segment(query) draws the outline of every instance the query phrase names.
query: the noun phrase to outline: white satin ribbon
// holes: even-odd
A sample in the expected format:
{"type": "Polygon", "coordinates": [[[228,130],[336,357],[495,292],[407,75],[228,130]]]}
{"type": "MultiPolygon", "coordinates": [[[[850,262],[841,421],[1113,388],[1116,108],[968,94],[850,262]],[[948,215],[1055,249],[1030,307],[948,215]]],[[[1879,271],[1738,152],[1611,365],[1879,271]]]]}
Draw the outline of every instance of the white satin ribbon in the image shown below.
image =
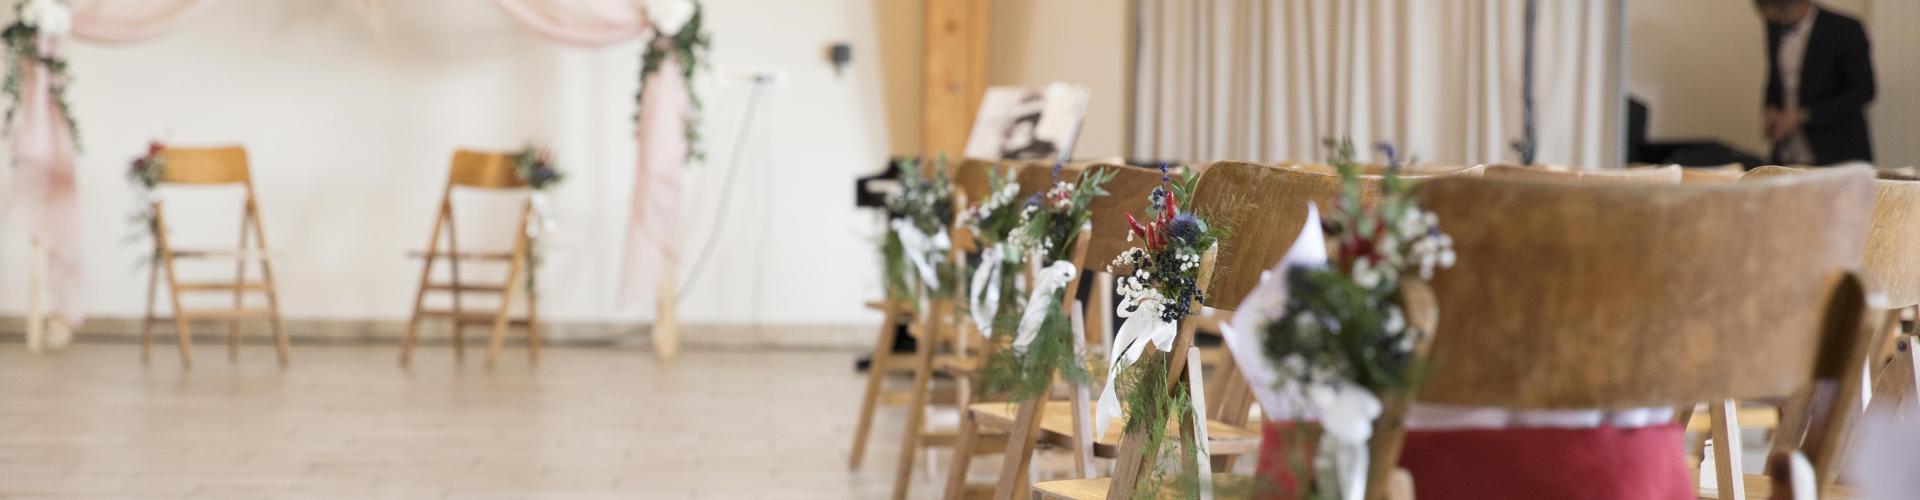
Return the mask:
{"type": "Polygon", "coordinates": [[[1051,294],[1072,282],[1077,272],[1077,266],[1065,260],[1059,260],[1040,270],[1025,306],[1018,329],[1018,333],[1012,345],[1015,353],[1024,354],[1028,346],[1035,340],[1048,312],[1054,305],[1053,301],[1047,300],[1051,294]]]}
{"type": "Polygon", "coordinates": [[[904,219],[894,219],[891,224],[901,241],[904,252],[919,273],[923,283],[934,289],[940,288],[940,281],[933,261],[928,258],[933,251],[946,249],[950,243],[943,232],[930,237],[915,226],[904,219]]]}
{"type": "Polygon", "coordinates": [[[1115,381],[1117,374],[1124,365],[1123,360],[1128,364],[1136,362],[1150,344],[1163,352],[1170,352],[1178,331],[1176,323],[1160,319],[1165,299],[1155,291],[1149,290],[1147,294],[1138,298],[1124,298],[1116,309],[1116,314],[1127,319],[1116,334],[1113,351],[1109,353],[1110,363],[1107,375],[1106,386],[1098,400],[1094,422],[1096,437],[1103,437],[1112,419],[1123,414],[1118,400],[1115,381]]]}
{"type": "Polygon", "coordinates": [[[527,236],[532,239],[537,239],[542,235],[557,232],[558,228],[551,207],[549,199],[543,191],[533,191],[530,196],[532,219],[526,227],[527,236]]]}
{"type": "Polygon", "coordinates": [[[986,247],[982,252],[980,265],[975,271],[970,284],[969,297],[971,301],[970,314],[980,334],[991,339],[993,321],[997,313],[1000,297],[1002,277],[1000,272],[1005,251],[1000,244],[986,247]]]}

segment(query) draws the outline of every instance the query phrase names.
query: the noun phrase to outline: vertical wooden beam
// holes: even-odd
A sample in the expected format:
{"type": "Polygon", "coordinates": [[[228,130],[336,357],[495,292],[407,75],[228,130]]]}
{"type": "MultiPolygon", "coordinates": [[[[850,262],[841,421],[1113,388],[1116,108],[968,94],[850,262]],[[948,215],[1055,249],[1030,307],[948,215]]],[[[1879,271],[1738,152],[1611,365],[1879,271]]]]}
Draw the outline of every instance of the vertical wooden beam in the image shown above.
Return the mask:
{"type": "Polygon", "coordinates": [[[925,0],[925,10],[922,86],[922,149],[929,155],[945,154],[957,158],[961,156],[986,84],[987,38],[990,0],[925,0]]]}

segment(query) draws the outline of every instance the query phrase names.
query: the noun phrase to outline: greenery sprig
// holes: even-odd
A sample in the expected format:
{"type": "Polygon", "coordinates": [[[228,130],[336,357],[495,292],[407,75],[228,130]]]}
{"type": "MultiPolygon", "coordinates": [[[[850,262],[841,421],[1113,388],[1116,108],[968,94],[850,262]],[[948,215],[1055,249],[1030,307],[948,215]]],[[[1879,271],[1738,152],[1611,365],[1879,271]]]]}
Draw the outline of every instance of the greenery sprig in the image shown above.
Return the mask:
{"type": "MultiPolygon", "coordinates": [[[[659,34],[656,29],[656,36],[648,42],[642,54],[642,67],[639,78],[643,88],[648,77],[657,72],[667,55],[672,55],[679,59],[681,75],[686,83],[691,113],[686,117],[685,133],[687,144],[687,158],[690,162],[705,159],[705,152],[701,145],[702,136],[698,125],[703,103],[693,85],[696,70],[708,67],[707,54],[710,48],[711,36],[704,28],[704,6],[696,0],[692,16],[679,30],[671,35],[659,34]]],[[[636,123],[640,116],[640,98],[645,89],[636,94],[636,123]]]]}
{"type": "Polygon", "coordinates": [[[0,40],[4,41],[8,55],[7,68],[4,83],[0,83],[0,92],[4,92],[10,104],[5,114],[4,128],[10,132],[15,114],[20,108],[25,77],[24,73],[28,65],[39,65],[46,72],[54,104],[64,120],[77,152],[83,150],[81,135],[66,93],[67,86],[71,81],[67,61],[52,50],[43,50],[42,41],[64,34],[66,20],[70,16],[64,3],[55,1],[43,0],[35,5],[25,1],[15,3],[16,20],[0,30],[0,40]],[[35,23],[57,23],[62,25],[50,30],[43,30],[35,23]],[[33,6],[34,12],[29,12],[28,6],[33,6]]]}

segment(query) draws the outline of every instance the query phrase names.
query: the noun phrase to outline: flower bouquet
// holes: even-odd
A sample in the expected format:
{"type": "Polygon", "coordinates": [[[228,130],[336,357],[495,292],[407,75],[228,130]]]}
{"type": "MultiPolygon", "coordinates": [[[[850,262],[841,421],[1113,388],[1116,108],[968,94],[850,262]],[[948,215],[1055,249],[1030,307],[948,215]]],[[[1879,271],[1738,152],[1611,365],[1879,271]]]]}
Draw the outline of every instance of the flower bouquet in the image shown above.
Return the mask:
{"type": "Polygon", "coordinates": [[[991,337],[996,318],[1002,310],[1012,310],[1021,301],[1018,295],[1020,251],[1008,251],[1006,243],[1021,222],[1021,204],[1016,203],[1019,186],[995,168],[989,170],[989,194],[959,215],[959,224],[970,233],[980,249],[979,264],[973,269],[968,290],[968,313],[977,331],[983,335],[991,337]]]}
{"type": "MultiPolygon", "coordinates": [[[[541,236],[558,230],[551,204],[546,194],[549,189],[559,184],[566,177],[555,164],[552,151],[536,144],[527,144],[519,151],[511,155],[517,177],[524,182],[532,191],[529,201],[532,218],[526,226],[530,266],[537,266],[542,260],[540,242],[541,236]]],[[[536,288],[535,273],[528,273],[529,278],[525,283],[530,292],[536,288]]]]}
{"type": "MultiPolygon", "coordinates": [[[[1107,194],[1102,186],[1115,175],[1111,171],[1098,170],[1085,173],[1075,182],[1058,181],[1060,166],[1054,166],[1055,184],[1051,189],[1028,199],[1019,212],[1018,222],[1009,234],[1006,268],[1017,270],[1022,256],[1030,256],[1049,265],[1035,273],[1028,295],[1020,306],[1004,308],[994,319],[990,337],[994,347],[981,376],[986,390],[994,393],[1007,392],[1015,402],[1044,397],[1056,373],[1071,380],[1086,382],[1087,371],[1080,358],[1082,350],[1076,346],[1074,331],[1063,307],[1069,293],[1068,286],[1076,282],[1079,265],[1073,261],[1074,241],[1091,219],[1089,204],[1093,198],[1107,194]]],[[[1016,187],[1006,192],[1018,193],[1016,187]]]]}
{"type": "MultiPolygon", "coordinates": [[[[1178,449],[1196,450],[1196,443],[1183,443],[1177,447],[1167,437],[1169,419],[1192,413],[1191,396],[1183,388],[1170,392],[1168,355],[1142,356],[1150,346],[1167,354],[1177,339],[1179,322],[1195,311],[1204,298],[1201,280],[1203,257],[1213,250],[1224,231],[1193,212],[1191,205],[1199,174],[1191,169],[1175,179],[1162,164],[1163,184],[1149,193],[1149,221],[1143,222],[1128,213],[1129,240],[1143,244],[1120,254],[1106,270],[1118,277],[1118,290],[1122,297],[1116,313],[1126,319],[1117,332],[1109,358],[1106,385],[1096,405],[1095,432],[1104,434],[1112,418],[1126,414],[1126,433],[1146,435],[1146,453],[1161,457],[1178,457],[1178,449]]],[[[1136,491],[1158,491],[1166,478],[1162,467],[1142,476],[1136,491]]]]}
{"type": "Polygon", "coordinates": [[[889,300],[907,302],[919,306],[916,300],[922,290],[931,295],[944,295],[953,280],[941,278],[954,272],[947,256],[951,243],[945,230],[953,219],[953,189],[944,168],[944,160],[938,160],[931,176],[923,174],[918,161],[908,160],[895,163],[902,189],[887,196],[885,204],[891,217],[881,244],[884,283],[889,300]]]}
{"type": "Polygon", "coordinates": [[[1410,323],[1400,301],[1406,276],[1424,279],[1454,263],[1450,238],[1439,230],[1435,215],[1420,210],[1397,175],[1399,166],[1391,147],[1381,146],[1393,166],[1380,181],[1380,202],[1371,206],[1361,203],[1362,184],[1350,141],[1331,142],[1343,189],[1337,206],[1322,227],[1317,208],[1310,205],[1306,225],[1285,257],[1248,296],[1222,333],[1268,418],[1259,464],[1261,498],[1357,500],[1366,497],[1369,441],[1383,409],[1382,399],[1396,400],[1416,390],[1422,369],[1415,353],[1430,334],[1410,323]]]}
{"type": "MultiPolygon", "coordinates": [[[[127,179],[136,196],[135,214],[129,218],[135,225],[134,232],[126,238],[126,243],[135,243],[141,239],[156,238],[160,230],[155,204],[158,199],[155,190],[165,173],[164,144],[156,140],[151,141],[143,154],[132,159],[126,174],[127,179]]],[[[159,255],[156,248],[155,252],[150,256],[150,260],[157,260],[159,255]]]]}

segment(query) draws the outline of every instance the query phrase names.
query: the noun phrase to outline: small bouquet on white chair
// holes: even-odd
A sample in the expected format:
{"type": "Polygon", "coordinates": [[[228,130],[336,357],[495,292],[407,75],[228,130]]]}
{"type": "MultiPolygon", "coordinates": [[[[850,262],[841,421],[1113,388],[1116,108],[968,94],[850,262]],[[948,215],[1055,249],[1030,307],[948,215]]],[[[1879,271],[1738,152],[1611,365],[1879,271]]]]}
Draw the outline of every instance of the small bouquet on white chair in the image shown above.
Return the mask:
{"type": "MultiPolygon", "coordinates": [[[[1435,215],[1419,210],[1393,168],[1381,179],[1378,203],[1363,202],[1361,178],[1350,141],[1331,142],[1343,192],[1323,229],[1317,207],[1310,206],[1303,230],[1280,263],[1266,274],[1222,331],[1231,352],[1267,417],[1258,468],[1263,498],[1365,499],[1369,473],[1369,444],[1386,401],[1409,395],[1416,389],[1422,370],[1418,351],[1431,332],[1420,331],[1403,308],[1402,287],[1453,264],[1451,239],[1439,230],[1435,215]]],[[[1392,164],[1399,165],[1390,145],[1380,146],[1392,164]]]]}

